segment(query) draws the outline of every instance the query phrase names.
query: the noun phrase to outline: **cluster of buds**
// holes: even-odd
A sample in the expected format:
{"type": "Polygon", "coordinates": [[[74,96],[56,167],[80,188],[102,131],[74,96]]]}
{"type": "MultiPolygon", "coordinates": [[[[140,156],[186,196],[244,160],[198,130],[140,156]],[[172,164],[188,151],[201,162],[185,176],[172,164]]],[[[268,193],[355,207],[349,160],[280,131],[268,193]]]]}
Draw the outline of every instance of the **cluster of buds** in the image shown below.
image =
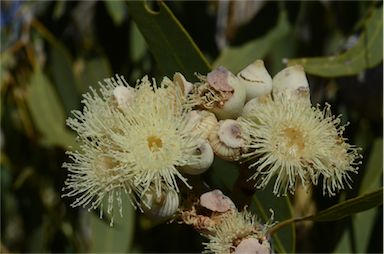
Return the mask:
{"type": "MultiPolygon", "coordinates": [[[[298,65],[284,69],[272,79],[272,78],[266,69],[262,60],[257,60],[235,75],[224,67],[220,66],[209,73],[206,76],[198,74],[199,81],[193,84],[185,79],[181,73],[176,73],[173,80],[177,84],[184,89],[185,94],[196,108],[190,114],[190,123],[197,123],[195,131],[199,131],[202,138],[209,143],[215,155],[227,161],[237,161],[242,159],[243,155],[248,151],[250,139],[242,128],[240,118],[244,118],[252,117],[252,111],[260,105],[267,103],[272,97],[272,87],[274,93],[284,93],[287,97],[304,98],[309,102],[309,85],[302,67],[298,65]]],[[[206,171],[208,162],[212,163],[210,149],[205,147],[206,154],[203,162],[198,165],[201,165],[206,171]]],[[[205,171],[195,166],[196,175],[205,171]]],[[[186,173],[195,174],[194,170],[187,169],[186,173]]]]}
{"type": "Polygon", "coordinates": [[[219,190],[214,190],[203,194],[189,208],[180,209],[180,214],[181,222],[191,226],[210,241],[204,243],[205,249],[204,253],[254,253],[267,254],[271,253],[271,246],[268,237],[268,229],[271,227],[268,224],[264,225],[257,221],[255,216],[246,210],[239,212],[230,198],[226,196],[219,190]]]}
{"type": "Polygon", "coordinates": [[[265,68],[262,60],[258,60],[248,66],[236,76],[224,67],[220,66],[209,73],[206,76],[198,74],[199,81],[193,84],[185,79],[181,72],[174,75],[173,82],[179,85],[185,93],[185,95],[195,108],[190,114],[190,123],[195,125],[194,132],[200,132],[200,136],[204,140],[203,144],[209,144],[211,149],[204,146],[205,155],[202,162],[197,164],[202,166],[201,170],[198,165],[194,165],[194,169],[188,168],[181,168],[185,173],[194,174],[198,174],[209,168],[208,164],[213,162],[210,152],[212,150],[216,156],[229,161],[238,161],[247,150],[246,146],[248,138],[244,133],[240,124],[237,120],[242,114],[245,108],[246,103],[256,98],[261,98],[266,95],[271,93],[272,87],[272,79],[265,68]]]}

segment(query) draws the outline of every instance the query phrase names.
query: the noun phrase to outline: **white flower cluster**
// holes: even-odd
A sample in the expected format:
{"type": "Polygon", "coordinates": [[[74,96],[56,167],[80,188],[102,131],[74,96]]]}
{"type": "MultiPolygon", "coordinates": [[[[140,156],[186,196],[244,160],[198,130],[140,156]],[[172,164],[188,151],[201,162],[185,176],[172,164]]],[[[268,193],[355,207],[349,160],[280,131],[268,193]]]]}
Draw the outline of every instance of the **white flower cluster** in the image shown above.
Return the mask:
{"type": "Polygon", "coordinates": [[[256,187],[264,187],[275,178],[274,194],[294,193],[296,181],[300,181],[305,187],[318,184],[320,178],[323,183],[324,193],[332,194],[350,183],[349,172],[357,172],[358,149],[348,144],[342,136],[344,129],[339,118],[331,115],[329,104],[323,110],[311,106],[307,79],[301,66],[288,67],[280,72],[272,79],[261,60],[257,60],[235,76],[222,66],[205,75],[198,75],[200,81],[193,84],[187,81],[182,74],[176,72],[172,81],[165,77],[159,86],[145,77],[138,81],[135,88],[130,87],[122,76],[103,80],[98,91],[93,89],[83,97],[83,111],[75,111],[66,123],[77,132],[81,150],[68,152],[72,161],[63,165],[69,172],[63,196],[76,197],[71,205],[103,210],[103,199],[107,197],[107,212],[111,214],[116,202],[121,214],[122,193],[126,193],[134,205],[155,216],[164,217],[170,216],[177,210],[179,203],[179,183],[191,188],[183,174],[202,174],[212,165],[215,155],[225,160],[246,162],[254,173],[251,178],[256,180],[256,187]]]}

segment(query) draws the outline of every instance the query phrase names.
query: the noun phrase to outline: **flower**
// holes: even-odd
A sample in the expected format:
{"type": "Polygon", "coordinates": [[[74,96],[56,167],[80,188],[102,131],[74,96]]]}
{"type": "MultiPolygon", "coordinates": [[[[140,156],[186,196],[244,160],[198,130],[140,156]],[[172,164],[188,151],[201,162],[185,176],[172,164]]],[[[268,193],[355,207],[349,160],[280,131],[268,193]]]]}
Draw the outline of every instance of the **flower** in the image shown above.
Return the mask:
{"type": "Polygon", "coordinates": [[[304,100],[296,99],[290,99],[282,94],[275,94],[274,99],[253,108],[247,113],[247,117],[240,119],[242,128],[249,138],[247,146],[250,151],[241,156],[251,162],[249,168],[257,168],[251,179],[257,179],[256,186],[260,188],[264,187],[276,176],[273,192],[278,195],[285,194],[289,191],[294,194],[297,177],[306,189],[309,184],[317,185],[319,177],[323,176],[323,184],[324,194],[334,195],[335,191],[344,188],[343,182],[347,182],[351,179],[348,174],[352,172],[357,173],[357,160],[361,157],[358,153],[358,149],[346,143],[346,139],[342,138],[345,127],[340,125],[341,119],[332,115],[328,103],[322,111],[317,107],[312,107],[304,100]]]}
{"type": "Polygon", "coordinates": [[[256,239],[265,246],[267,246],[270,250],[270,245],[267,239],[266,234],[269,228],[269,224],[263,225],[256,221],[256,217],[249,212],[245,210],[241,212],[235,211],[227,213],[227,216],[222,220],[220,224],[216,224],[213,228],[210,228],[210,232],[207,236],[210,242],[203,243],[205,246],[205,253],[218,253],[223,254],[228,253],[233,253],[238,245],[245,239],[256,239]]]}
{"type": "Polygon", "coordinates": [[[188,122],[188,113],[191,109],[180,88],[167,78],[164,78],[159,87],[153,86],[146,76],[137,84],[133,93],[127,92],[128,86],[123,77],[116,76],[116,78],[106,79],[99,91],[93,90],[84,96],[84,111],[74,111],[74,118],[68,119],[68,125],[77,132],[79,141],[82,142],[81,151],[69,152],[72,162],[62,165],[70,171],[65,188],[68,192],[62,196],[77,196],[71,206],[81,206],[95,209],[100,206],[104,197],[108,195],[108,214],[112,211],[115,198],[121,210],[121,191],[128,193],[133,204],[140,206],[140,199],[151,186],[160,197],[162,191],[174,190],[178,192],[177,178],[189,187],[186,180],[178,170],[178,167],[198,162],[200,156],[193,152],[198,148],[199,134],[190,130],[196,127],[188,122]]]}
{"type": "MultiPolygon", "coordinates": [[[[100,146],[95,142],[84,140],[81,148],[81,152],[77,151],[71,151],[67,152],[73,163],[64,163],[63,167],[67,168],[69,172],[63,191],[69,191],[61,196],[66,197],[76,196],[77,197],[71,205],[73,207],[81,206],[89,208],[87,210],[100,208],[100,219],[103,215],[104,197],[107,197],[107,213],[112,214],[116,199],[119,213],[122,217],[122,192],[127,193],[131,193],[134,188],[127,180],[129,174],[124,167],[124,165],[120,163],[106,152],[105,147],[100,146]]],[[[111,218],[111,226],[113,223],[113,215],[111,218]]],[[[131,195],[130,197],[134,199],[131,195]]]]}

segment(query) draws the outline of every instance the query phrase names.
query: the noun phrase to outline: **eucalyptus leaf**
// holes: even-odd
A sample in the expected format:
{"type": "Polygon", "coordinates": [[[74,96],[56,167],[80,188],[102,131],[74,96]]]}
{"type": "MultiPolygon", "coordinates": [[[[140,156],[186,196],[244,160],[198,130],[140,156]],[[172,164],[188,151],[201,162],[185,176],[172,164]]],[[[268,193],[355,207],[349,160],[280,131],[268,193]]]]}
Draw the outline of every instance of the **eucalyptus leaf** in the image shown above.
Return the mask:
{"type": "Polygon", "coordinates": [[[381,183],[381,176],[383,172],[383,138],[376,138],[373,143],[368,162],[360,187],[359,194],[363,194],[378,188],[381,183]]]}
{"type": "Polygon", "coordinates": [[[296,46],[294,34],[294,33],[291,29],[286,35],[278,40],[276,40],[274,44],[271,47],[274,49],[269,51],[267,58],[268,64],[267,68],[269,73],[272,77],[278,73],[280,71],[285,68],[284,59],[286,59],[295,56],[296,46]]]}
{"type": "MultiPolygon", "coordinates": [[[[353,227],[351,228],[346,228],[339,242],[334,251],[334,253],[339,253],[343,252],[346,253],[350,253],[354,251],[352,247],[354,243],[357,253],[366,253],[371,236],[372,229],[373,229],[377,211],[378,213],[377,209],[370,209],[365,211],[354,214],[352,219],[353,227]],[[353,243],[351,238],[351,234],[350,230],[354,230],[353,234],[355,238],[360,240],[353,243]]],[[[376,186],[380,186],[380,179],[378,178],[371,183],[370,187],[376,186]]],[[[377,194],[382,201],[383,196],[382,189],[380,189],[377,194]]],[[[360,192],[369,189],[364,187],[365,188],[360,188],[360,192]]],[[[359,207],[359,204],[356,204],[355,207],[359,207]]],[[[377,164],[376,167],[380,168],[377,164]]],[[[345,211],[340,213],[346,213],[345,211]]],[[[370,157],[372,158],[373,153],[370,157]]],[[[376,169],[372,171],[377,171],[376,169]]],[[[328,210],[327,208],[324,212],[328,210]]]]}
{"type": "Polygon", "coordinates": [[[301,64],[307,73],[324,77],[335,77],[351,75],[356,75],[368,68],[378,65],[383,60],[383,28],[382,7],[381,7],[374,10],[371,15],[366,21],[365,25],[365,29],[354,46],[345,52],[338,55],[325,57],[304,58],[288,60],[288,65],[301,64]]]}
{"type": "Polygon", "coordinates": [[[134,22],[132,22],[131,31],[131,38],[130,51],[132,59],[134,62],[138,62],[144,55],[147,49],[147,47],[145,41],[137,26],[134,22]]]}
{"type": "Polygon", "coordinates": [[[77,85],[72,69],[72,62],[71,58],[69,54],[65,48],[58,44],[52,44],[52,47],[50,47],[50,60],[49,69],[52,75],[53,83],[56,87],[63,104],[67,117],[70,113],[70,111],[78,108],[80,99],[77,87],[75,86],[77,85]]]}
{"type": "Polygon", "coordinates": [[[37,128],[42,135],[43,143],[47,145],[57,145],[66,148],[69,146],[75,147],[77,145],[74,136],[66,127],[65,121],[66,117],[63,107],[52,85],[49,80],[38,66],[33,72],[27,92],[26,100],[34,122],[37,128]]]}
{"type": "Polygon", "coordinates": [[[196,79],[193,73],[197,72],[203,74],[209,72],[210,66],[190,36],[164,2],[160,1],[156,2],[159,8],[158,12],[151,10],[145,1],[127,1],[128,9],[129,13],[141,32],[150,50],[158,64],[158,68],[168,77],[172,77],[175,72],[181,72],[187,79],[191,81],[196,79]]]}
{"type": "MultiPolygon", "coordinates": [[[[381,184],[383,165],[382,157],[383,151],[382,142],[382,138],[377,138],[373,143],[369,158],[368,163],[365,169],[363,179],[359,191],[359,195],[365,194],[372,190],[380,188],[381,184]]],[[[355,242],[357,252],[363,253],[367,252],[368,247],[378,210],[379,209],[372,209],[353,215],[353,229],[355,237],[360,240],[355,242]]],[[[353,240],[349,238],[350,235],[347,229],[344,233],[339,243],[334,252],[336,253],[345,252],[352,252],[351,244],[347,244],[353,240]]]]}
{"type": "Polygon", "coordinates": [[[276,232],[280,232],[284,226],[294,224],[292,223],[309,220],[318,221],[332,221],[341,219],[347,216],[350,216],[357,213],[368,210],[375,207],[382,205],[383,201],[383,188],[376,190],[376,191],[353,198],[338,204],[330,207],[316,214],[303,217],[295,218],[288,219],[279,223],[273,227],[270,231],[272,235],[276,232]]]}
{"type": "Polygon", "coordinates": [[[374,225],[378,209],[369,209],[371,210],[364,211],[360,213],[353,215],[353,225],[354,235],[360,240],[355,243],[357,251],[361,253],[366,253],[371,237],[372,231],[375,225],[374,225]]]}
{"type": "Polygon", "coordinates": [[[235,47],[229,47],[223,50],[218,59],[214,62],[214,66],[224,66],[235,74],[253,62],[257,59],[261,59],[265,57],[273,48],[273,44],[284,38],[291,30],[288,19],[286,11],[282,10],[279,14],[277,25],[263,37],[258,39],[253,40],[243,45],[235,47]]]}
{"type": "MultiPolygon", "coordinates": [[[[263,219],[266,223],[271,217],[271,209],[274,214],[274,221],[282,221],[293,216],[293,214],[289,198],[286,196],[282,197],[278,197],[273,194],[272,190],[273,186],[267,186],[264,190],[258,191],[255,193],[252,200],[251,209],[255,210],[257,215],[263,219]]],[[[286,227],[273,235],[273,247],[277,252],[282,253],[295,253],[295,241],[296,237],[295,232],[295,225],[290,223],[289,227],[286,227]]]]}
{"type": "MultiPolygon", "coordinates": [[[[134,235],[135,217],[135,211],[128,199],[128,198],[122,195],[123,217],[120,216],[118,209],[114,209],[114,224],[112,228],[106,220],[102,220],[95,214],[90,214],[91,218],[92,241],[91,252],[101,253],[99,252],[108,253],[128,253],[130,252],[133,239],[134,235]]],[[[105,199],[104,202],[108,202],[105,199]]]]}
{"type": "Polygon", "coordinates": [[[317,221],[329,221],[338,220],[350,215],[364,211],[378,206],[383,203],[383,188],[380,188],[379,190],[350,199],[338,204],[324,210],[320,212],[315,215],[308,218],[309,219],[317,221]]]}

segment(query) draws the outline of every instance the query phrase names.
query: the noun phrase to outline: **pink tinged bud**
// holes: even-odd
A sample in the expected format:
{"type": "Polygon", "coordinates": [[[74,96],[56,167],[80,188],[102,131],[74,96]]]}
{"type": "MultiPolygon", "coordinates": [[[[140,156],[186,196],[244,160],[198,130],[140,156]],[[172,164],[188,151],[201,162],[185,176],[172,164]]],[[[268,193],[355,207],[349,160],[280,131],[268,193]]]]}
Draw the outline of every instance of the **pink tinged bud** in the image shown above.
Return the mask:
{"type": "Polygon", "coordinates": [[[226,212],[231,209],[235,209],[235,206],[231,199],[226,196],[219,190],[215,190],[208,192],[201,195],[200,200],[200,205],[212,211],[219,212],[226,212]]]}

